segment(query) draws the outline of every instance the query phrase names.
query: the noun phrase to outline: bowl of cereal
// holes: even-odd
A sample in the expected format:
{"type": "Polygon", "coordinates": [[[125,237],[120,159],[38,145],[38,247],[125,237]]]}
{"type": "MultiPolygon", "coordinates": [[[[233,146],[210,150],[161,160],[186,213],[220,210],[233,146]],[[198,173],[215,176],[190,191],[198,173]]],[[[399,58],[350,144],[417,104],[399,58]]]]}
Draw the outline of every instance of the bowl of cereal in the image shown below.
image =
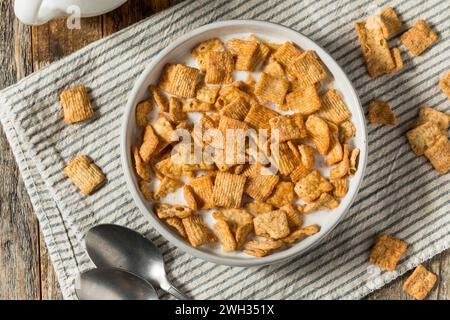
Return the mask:
{"type": "Polygon", "coordinates": [[[367,156],[367,140],[364,116],[356,91],[342,69],[319,45],[297,32],[274,23],[246,20],[237,20],[212,23],[189,32],[161,51],[150,63],[137,80],[130,94],[124,114],[121,138],[121,156],[127,185],[138,207],[155,229],[176,246],[195,256],[215,263],[236,266],[250,266],[270,264],[291,258],[318,244],[340,221],[352,204],[363,178],[367,156]]]}

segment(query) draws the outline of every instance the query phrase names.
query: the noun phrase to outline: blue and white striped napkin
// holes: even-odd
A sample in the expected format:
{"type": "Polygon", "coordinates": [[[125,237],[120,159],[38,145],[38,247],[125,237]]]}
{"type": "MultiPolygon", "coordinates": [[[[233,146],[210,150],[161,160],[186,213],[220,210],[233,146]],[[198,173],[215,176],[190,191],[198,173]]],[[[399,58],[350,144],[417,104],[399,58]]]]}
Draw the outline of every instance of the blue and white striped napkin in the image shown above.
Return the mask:
{"type": "MultiPolygon", "coordinates": [[[[450,178],[437,173],[424,158],[415,157],[405,140],[405,133],[414,121],[419,107],[425,104],[442,111],[450,111],[450,100],[439,91],[438,79],[450,66],[450,2],[446,0],[378,0],[379,7],[393,6],[408,27],[422,17],[441,35],[439,41],[419,57],[414,57],[401,46],[405,67],[401,72],[371,80],[367,75],[354,28],[355,22],[365,17],[369,9],[373,9],[374,0],[272,1],[263,0],[201,1],[189,0],[97,42],[30,76],[0,93],[1,120],[23,176],[36,213],[40,221],[48,248],[65,299],[75,298],[73,281],[77,273],[92,267],[79,239],[87,229],[98,223],[117,223],[136,229],[154,240],[163,251],[170,276],[181,289],[197,299],[325,299],[329,298],[358,299],[450,246],[450,178]],[[136,78],[155,55],[177,37],[192,29],[211,22],[229,19],[258,19],[279,23],[301,32],[323,46],[346,71],[353,82],[365,107],[372,98],[382,99],[391,105],[398,118],[398,125],[391,127],[369,125],[369,158],[367,171],[361,191],[349,213],[336,229],[319,246],[289,261],[277,265],[254,268],[234,268],[212,264],[193,257],[172,246],[153,229],[139,212],[126,187],[119,158],[119,134],[122,114],[128,95],[136,78]],[[84,197],[65,176],[63,170],[68,161],[81,152],[91,156],[107,175],[108,183],[92,196],[84,197]],[[397,271],[383,273],[367,266],[368,252],[376,234],[387,232],[408,242],[410,246],[397,271]],[[83,84],[89,87],[94,107],[98,115],[94,120],[76,125],[64,126],[57,93],[74,84],[83,84]]],[[[397,36],[392,41],[392,46],[400,46],[397,36]]]]}

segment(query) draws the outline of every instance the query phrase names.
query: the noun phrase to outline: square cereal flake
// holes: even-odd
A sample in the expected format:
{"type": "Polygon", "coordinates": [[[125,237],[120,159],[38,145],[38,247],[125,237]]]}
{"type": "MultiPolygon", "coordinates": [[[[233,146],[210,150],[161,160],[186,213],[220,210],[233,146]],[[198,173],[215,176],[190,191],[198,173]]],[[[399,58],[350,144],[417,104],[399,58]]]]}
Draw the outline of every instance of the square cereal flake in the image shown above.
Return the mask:
{"type": "Polygon", "coordinates": [[[184,98],[192,98],[196,96],[196,89],[199,76],[199,70],[182,64],[167,64],[164,68],[158,84],[160,88],[174,95],[184,98]]]}
{"type": "Polygon", "coordinates": [[[90,194],[99,186],[105,181],[106,177],[98,166],[95,165],[90,158],[84,155],[79,155],[70,162],[66,167],[64,171],[67,175],[78,188],[86,195],[90,194]]]}
{"type": "Polygon", "coordinates": [[[213,194],[215,205],[219,207],[232,208],[240,208],[246,180],[246,177],[245,177],[224,172],[218,172],[215,181],[214,187],[213,194]]]}
{"type": "Polygon", "coordinates": [[[406,243],[387,234],[381,234],[378,238],[375,244],[371,250],[370,255],[369,263],[378,265],[381,268],[391,271],[395,270],[398,262],[404,254],[407,248],[407,244],[406,243]]]}
{"type": "Polygon", "coordinates": [[[404,46],[408,48],[413,54],[417,56],[424,52],[427,48],[431,46],[438,38],[437,34],[432,30],[424,20],[419,20],[414,26],[407,31],[401,35],[401,40],[404,46]]]}
{"type": "Polygon", "coordinates": [[[255,95],[264,103],[276,103],[280,105],[284,103],[285,97],[287,92],[289,88],[289,81],[285,79],[271,76],[263,72],[262,72],[259,80],[256,85],[255,90],[255,95]]]}
{"type": "Polygon", "coordinates": [[[422,265],[418,265],[413,272],[408,278],[405,282],[403,286],[403,290],[418,300],[424,300],[427,296],[434,286],[437,280],[436,275],[429,271],[422,265]]]}
{"type": "Polygon", "coordinates": [[[90,100],[87,93],[87,88],[80,86],[64,90],[60,95],[60,101],[63,108],[64,119],[64,123],[69,124],[82,121],[87,120],[93,117],[94,113],[90,100]]]}

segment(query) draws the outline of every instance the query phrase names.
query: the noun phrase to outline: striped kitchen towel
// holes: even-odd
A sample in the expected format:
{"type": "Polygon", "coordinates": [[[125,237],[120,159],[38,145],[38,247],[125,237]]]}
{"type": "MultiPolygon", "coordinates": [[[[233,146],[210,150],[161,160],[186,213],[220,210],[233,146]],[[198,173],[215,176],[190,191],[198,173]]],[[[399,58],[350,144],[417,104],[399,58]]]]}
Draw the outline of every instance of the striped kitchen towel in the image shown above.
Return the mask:
{"type": "Polygon", "coordinates": [[[407,27],[424,18],[440,35],[439,41],[419,57],[412,56],[400,43],[396,36],[391,45],[400,46],[405,65],[401,72],[373,79],[367,75],[354,28],[355,22],[366,17],[369,10],[373,10],[374,0],[272,1],[263,0],[201,1],[189,0],[95,43],[33,74],[0,93],[2,123],[15,155],[41,226],[64,297],[74,299],[74,278],[79,272],[93,267],[81,242],[82,234],[97,223],[116,223],[136,229],[155,241],[164,253],[170,277],[185,292],[198,299],[357,299],[382,286],[418,264],[448,248],[450,244],[450,175],[439,175],[424,157],[416,157],[411,151],[404,134],[415,120],[418,107],[426,105],[442,111],[450,111],[450,100],[439,90],[438,79],[450,66],[450,2],[446,0],[379,0],[378,7],[393,6],[407,27]],[[229,19],[255,19],[275,22],[301,32],[323,46],[346,71],[357,90],[365,109],[372,98],[382,99],[391,105],[399,122],[393,127],[369,125],[369,160],[363,186],[349,213],[332,233],[314,249],[286,262],[270,266],[247,268],[238,268],[216,265],[193,257],[175,248],[157,233],[138,211],[126,186],[119,158],[119,138],[121,118],[128,95],[136,78],[154,56],[176,38],[188,31],[210,22],[229,19]],[[65,176],[63,170],[69,160],[81,152],[91,156],[107,175],[108,182],[92,196],[84,197],[65,176]],[[63,124],[58,95],[63,89],[74,84],[84,84],[90,88],[95,110],[98,114],[94,121],[68,126],[63,124]],[[410,247],[395,272],[386,272],[367,267],[368,253],[376,234],[387,232],[406,241],[410,247]]]}

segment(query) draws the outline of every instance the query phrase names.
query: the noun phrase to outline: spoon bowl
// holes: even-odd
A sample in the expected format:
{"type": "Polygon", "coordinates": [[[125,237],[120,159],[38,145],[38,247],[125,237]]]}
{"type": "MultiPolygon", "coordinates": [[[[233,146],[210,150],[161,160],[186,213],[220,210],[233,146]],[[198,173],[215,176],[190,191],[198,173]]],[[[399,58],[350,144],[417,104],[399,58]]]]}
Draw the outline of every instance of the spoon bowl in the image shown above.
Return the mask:
{"type": "Polygon", "coordinates": [[[86,235],[85,240],[87,252],[96,266],[100,268],[117,268],[126,270],[145,279],[153,285],[158,287],[174,296],[178,299],[189,299],[171,284],[167,278],[164,263],[163,255],[157,246],[152,242],[137,232],[125,227],[109,224],[102,224],[91,228],[86,235]]]}
{"type": "Polygon", "coordinates": [[[77,296],[81,300],[158,300],[158,296],[152,285],[140,277],[119,269],[109,268],[106,269],[100,268],[87,271],[78,276],[75,287],[77,296]]]}

